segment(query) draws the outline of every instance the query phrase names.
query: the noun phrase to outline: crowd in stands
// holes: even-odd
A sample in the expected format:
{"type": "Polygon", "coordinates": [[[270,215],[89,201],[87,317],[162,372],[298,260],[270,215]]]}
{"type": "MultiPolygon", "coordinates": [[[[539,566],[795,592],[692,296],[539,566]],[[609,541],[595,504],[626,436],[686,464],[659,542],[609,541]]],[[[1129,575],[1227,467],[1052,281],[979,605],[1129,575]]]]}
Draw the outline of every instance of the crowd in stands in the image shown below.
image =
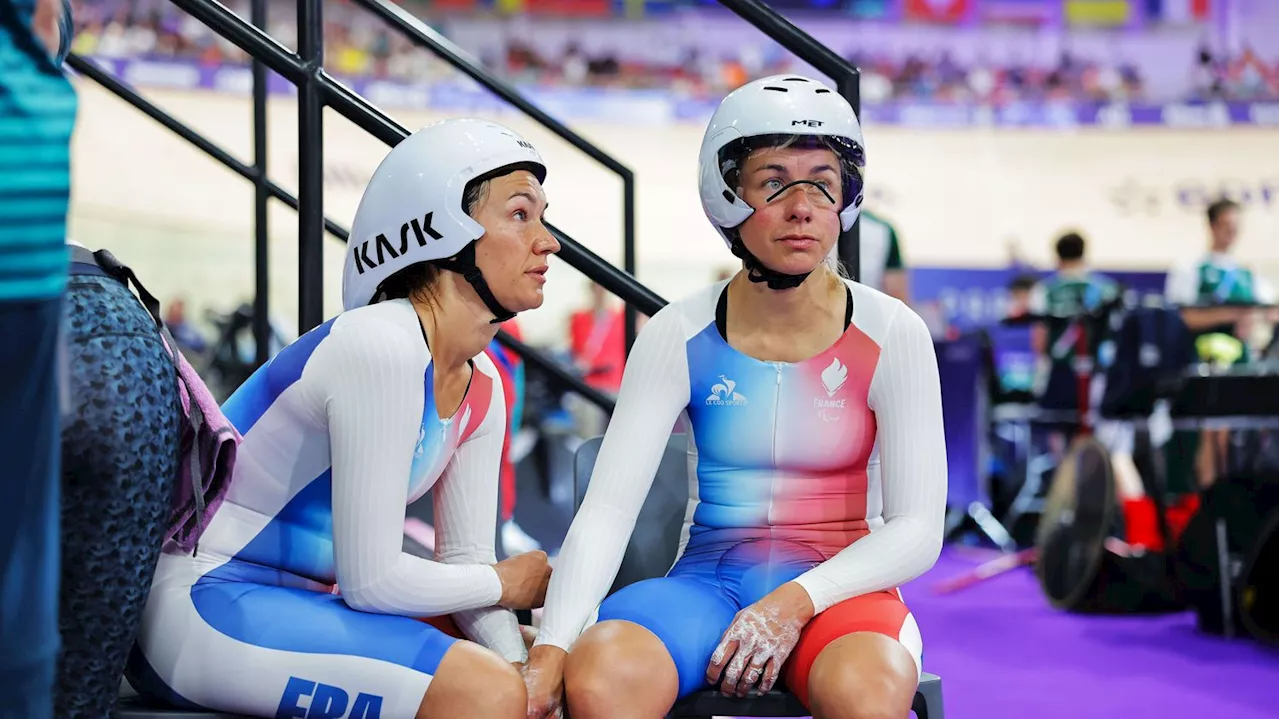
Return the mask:
{"type": "MultiPolygon", "coordinates": [[[[1206,49],[1188,60],[1187,86],[1181,97],[1148,97],[1139,68],[1130,64],[1105,64],[1065,53],[1052,65],[962,65],[943,49],[928,55],[908,52],[850,57],[863,71],[863,101],[873,103],[897,100],[1003,104],[1019,101],[1060,101],[1277,100],[1277,65],[1246,51],[1234,57],[1220,57],[1206,49]]],[[[789,54],[765,47],[745,47],[735,56],[709,56],[690,46],[678,63],[646,62],[609,55],[589,55],[576,46],[548,51],[516,38],[509,39],[500,57],[481,50],[480,59],[515,83],[548,87],[663,88],[687,97],[718,96],[758,76],[801,69],[789,54]]],[[[81,0],[78,4],[78,34],[74,50],[81,54],[112,58],[148,57],[193,59],[207,65],[248,63],[245,53],[166,1],[81,0]]],[[[351,6],[348,0],[331,0],[326,7],[326,68],[339,77],[365,77],[430,83],[452,78],[452,71],[430,53],[417,48],[374,17],[351,6]]],[[[291,4],[272,3],[268,32],[289,47],[295,46],[296,23],[291,4]]],[[[228,6],[248,18],[247,0],[236,0],[228,6]]],[[[407,9],[417,10],[412,3],[402,2],[407,9]]]]}

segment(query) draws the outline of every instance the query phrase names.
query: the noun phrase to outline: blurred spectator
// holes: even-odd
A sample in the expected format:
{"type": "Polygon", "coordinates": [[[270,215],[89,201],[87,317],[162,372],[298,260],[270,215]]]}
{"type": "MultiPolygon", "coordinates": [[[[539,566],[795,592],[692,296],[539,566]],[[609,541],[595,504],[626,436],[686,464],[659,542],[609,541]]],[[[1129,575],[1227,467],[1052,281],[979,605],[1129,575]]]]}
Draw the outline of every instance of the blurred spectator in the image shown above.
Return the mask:
{"type": "Polygon", "coordinates": [[[569,321],[570,348],[574,361],[582,372],[585,381],[592,386],[610,393],[616,393],[621,383],[625,354],[623,309],[611,301],[608,292],[600,285],[593,283],[589,287],[590,297],[588,306],[571,314],[569,321]]]}
{"type": "Polygon", "coordinates": [[[1078,409],[1079,385],[1075,363],[1078,340],[1083,338],[1091,353],[1095,352],[1099,338],[1094,325],[1085,319],[1083,314],[1097,310],[1117,297],[1120,288],[1114,280],[1091,269],[1087,258],[1086,241],[1079,233],[1071,232],[1060,237],[1055,244],[1057,267],[1055,272],[1036,284],[1029,299],[1029,311],[1034,314],[1051,316],[1047,320],[1032,327],[1032,348],[1040,359],[1040,371],[1037,383],[1040,406],[1054,410],[1074,410],[1078,409]]]}
{"type": "Polygon", "coordinates": [[[208,341],[203,335],[188,319],[185,312],[185,300],[181,298],[175,298],[168,303],[164,320],[165,324],[182,352],[191,361],[206,351],[208,347],[208,341]]]}
{"type": "MultiPolygon", "coordinates": [[[[910,302],[907,274],[903,260],[896,227],[883,218],[865,209],[860,214],[859,251],[859,283],[877,289],[904,302],[910,302]]],[[[842,248],[841,258],[847,267],[850,263],[849,248],[842,248]]]]}
{"type": "MultiPolygon", "coordinates": [[[[592,282],[589,286],[589,301],[586,307],[572,313],[569,318],[569,343],[571,356],[587,384],[610,395],[616,395],[621,385],[626,353],[624,333],[624,313],[622,307],[611,300],[609,293],[600,285],[592,282]]],[[[572,409],[580,436],[589,437],[603,433],[606,417],[593,405],[581,400],[572,409]]]]}
{"type": "MultiPolygon", "coordinates": [[[[966,66],[946,50],[921,52],[899,49],[892,53],[850,53],[850,57],[863,71],[863,99],[870,104],[896,100],[1003,105],[1023,101],[1102,102],[1147,100],[1145,84],[1134,64],[1079,57],[1066,52],[1044,67],[1015,61],[1003,66],[980,60],[966,66]]],[[[526,41],[528,33],[511,33],[503,54],[490,64],[512,81],[545,86],[659,88],[694,97],[719,96],[754,78],[797,69],[789,54],[776,52],[765,38],[725,55],[700,53],[695,45],[673,55],[657,51],[650,62],[591,52],[576,42],[552,51],[526,41]]],[[[206,65],[248,63],[244,53],[172,5],[145,0],[85,0],[75,52],[111,58],[142,57],[174,57],[194,59],[206,65]]],[[[326,64],[336,75],[426,82],[447,76],[451,71],[373,16],[351,5],[349,0],[328,0],[325,9],[326,64]]],[[[1182,97],[1162,97],[1155,100],[1205,99],[1274,100],[1277,96],[1277,65],[1264,62],[1248,48],[1235,57],[1216,57],[1207,46],[1200,49],[1182,97]]],[[[268,31],[287,46],[295,46],[296,24],[292,3],[272,3],[268,31]]],[[[399,3],[419,16],[432,7],[413,0],[399,3]]],[[[248,0],[231,0],[229,8],[247,18],[248,0]]]]}

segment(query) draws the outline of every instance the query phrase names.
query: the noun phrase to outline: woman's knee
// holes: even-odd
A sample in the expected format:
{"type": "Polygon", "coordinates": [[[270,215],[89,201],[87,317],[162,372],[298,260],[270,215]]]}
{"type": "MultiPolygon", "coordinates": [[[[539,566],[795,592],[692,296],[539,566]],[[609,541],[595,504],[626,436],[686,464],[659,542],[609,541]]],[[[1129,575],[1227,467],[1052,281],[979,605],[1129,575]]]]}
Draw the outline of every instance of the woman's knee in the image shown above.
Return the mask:
{"type": "Polygon", "coordinates": [[[573,716],[591,717],[661,716],[675,700],[678,689],[678,678],[674,662],[659,638],[647,629],[631,622],[615,620],[602,622],[591,627],[576,641],[565,665],[565,691],[573,716]]]}
{"type": "Polygon", "coordinates": [[[498,719],[524,719],[526,707],[526,695],[523,680],[513,665],[492,651],[471,642],[459,641],[446,652],[424,696],[417,719],[444,719],[461,716],[480,716],[498,719]]]}
{"type": "Polygon", "coordinates": [[[900,644],[887,636],[861,633],[843,637],[830,644],[819,654],[810,671],[808,684],[809,706],[816,719],[903,719],[908,716],[918,681],[918,671],[910,653],[900,644]]]}

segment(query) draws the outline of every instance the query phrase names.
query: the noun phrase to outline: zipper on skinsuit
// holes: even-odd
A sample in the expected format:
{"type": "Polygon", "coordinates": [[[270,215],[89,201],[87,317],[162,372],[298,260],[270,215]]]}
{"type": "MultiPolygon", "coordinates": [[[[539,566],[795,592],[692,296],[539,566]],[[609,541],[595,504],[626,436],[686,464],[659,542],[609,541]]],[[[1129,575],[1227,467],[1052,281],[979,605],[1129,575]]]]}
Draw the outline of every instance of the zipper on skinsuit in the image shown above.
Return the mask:
{"type": "Polygon", "coordinates": [[[771,450],[771,463],[775,468],[777,465],[777,441],[778,421],[780,409],[780,392],[782,376],[782,363],[775,363],[776,377],[772,417],[773,426],[771,450]]]}
{"type": "Polygon", "coordinates": [[[773,516],[773,504],[775,496],[774,484],[777,479],[777,436],[779,419],[781,386],[783,363],[775,362],[775,389],[772,414],[771,461],[771,470],[768,521],[770,538],[774,537],[772,524],[773,516]]]}

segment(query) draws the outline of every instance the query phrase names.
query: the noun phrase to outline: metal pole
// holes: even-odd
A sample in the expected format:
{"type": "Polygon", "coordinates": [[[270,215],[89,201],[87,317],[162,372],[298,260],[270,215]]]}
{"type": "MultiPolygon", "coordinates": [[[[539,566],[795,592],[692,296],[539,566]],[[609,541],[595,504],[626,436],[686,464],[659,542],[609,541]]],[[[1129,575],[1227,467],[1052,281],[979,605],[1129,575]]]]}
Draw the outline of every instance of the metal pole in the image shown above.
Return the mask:
{"type": "MultiPolygon", "coordinates": [[[[633,174],[629,170],[623,175],[624,191],[623,213],[624,235],[624,251],[623,255],[624,271],[634,278],[637,273],[637,266],[635,242],[635,186],[633,174]]],[[[637,314],[636,307],[632,304],[626,304],[624,312],[624,327],[625,351],[629,355],[637,334],[637,314]]]]}
{"type": "Polygon", "coordinates": [[[323,241],[324,223],[323,200],[323,88],[319,78],[323,67],[323,33],[322,0],[301,0],[298,4],[298,49],[305,71],[298,88],[299,138],[299,267],[299,311],[298,334],[303,334],[323,322],[323,241]]]}
{"type": "MultiPolygon", "coordinates": [[[[846,270],[850,278],[859,282],[861,277],[860,254],[860,229],[861,219],[859,218],[851,229],[842,235],[838,243],[847,250],[842,253],[846,270]]],[[[837,79],[837,92],[843,96],[851,105],[856,115],[861,119],[860,106],[860,71],[855,67],[851,74],[846,74],[837,79]]]]}
{"type": "MultiPolygon", "coordinates": [[[[254,300],[253,333],[255,340],[255,365],[260,366],[268,361],[270,348],[268,213],[267,118],[267,67],[260,59],[255,58],[252,65],[253,85],[253,118],[255,169],[254,183],[255,187],[255,293],[254,300]]],[[[267,15],[266,0],[252,0],[251,11],[251,22],[264,31],[267,27],[267,15]]]]}

